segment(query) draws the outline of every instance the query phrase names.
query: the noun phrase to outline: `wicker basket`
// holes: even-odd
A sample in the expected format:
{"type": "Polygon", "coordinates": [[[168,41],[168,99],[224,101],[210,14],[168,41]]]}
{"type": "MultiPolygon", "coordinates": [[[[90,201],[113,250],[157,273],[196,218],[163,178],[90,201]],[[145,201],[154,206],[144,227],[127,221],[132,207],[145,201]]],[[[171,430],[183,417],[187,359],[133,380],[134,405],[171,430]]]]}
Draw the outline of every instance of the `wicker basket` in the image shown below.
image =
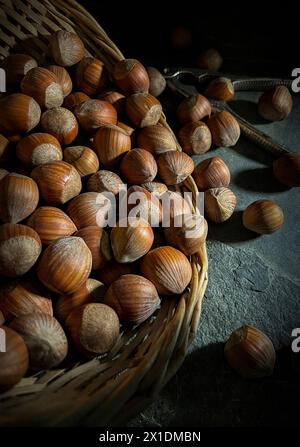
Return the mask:
{"type": "MultiPolygon", "coordinates": [[[[189,290],[181,298],[163,300],[161,309],[150,319],[137,327],[125,328],[117,345],[109,355],[89,361],[75,364],[68,368],[45,371],[24,379],[16,387],[0,396],[0,425],[5,426],[17,425],[68,426],[77,424],[98,426],[123,424],[150,403],[180,367],[185,357],[189,344],[196,333],[201,312],[201,305],[207,283],[207,263],[206,246],[200,252],[191,258],[193,275],[189,290]]],[[[0,18],[0,57],[3,58],[11,52],[21,51],[33,55],[42,65],[48,44],[48,36],[60,28],[78,33],[92,55],[99,57],[110,71],[116,61],[124,58],[122,54],[99,25],[87,11],[73,0],[0,0],[1,7],[0,18]]],[[[197,190],[193,180],[189,177],[184,186],[195,194],[197,190]]],[[[160,122],[168,127],[164,115],[160,122]]]]}

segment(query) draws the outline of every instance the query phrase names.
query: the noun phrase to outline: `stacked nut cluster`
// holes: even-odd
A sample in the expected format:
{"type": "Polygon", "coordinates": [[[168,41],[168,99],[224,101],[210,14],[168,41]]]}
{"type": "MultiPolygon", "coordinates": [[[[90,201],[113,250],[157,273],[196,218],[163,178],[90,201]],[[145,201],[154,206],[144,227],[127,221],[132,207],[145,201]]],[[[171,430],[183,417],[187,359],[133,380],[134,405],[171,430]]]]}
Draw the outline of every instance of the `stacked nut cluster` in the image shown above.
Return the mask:
{"type": "Polygon", "coordinates": [[[194,171],[194,162],[190,156],[177,150],[177,144],[172,133],[159,123],[163,107],[152,93],[159,94],[164,87],[164,78],[153,68],[145,69],[137,60],[127,59],[117,62],[110,77],[101,60],[88,55],[82,41],[77,35],[64,31],[59,31],[50,37],[48,66],[42,67],[28,54],[11,54],[4,62],[10,91],[0,99],[0,160],[1,164],[0,199],[0,314],[1,336],[5,335],[6,352],[0,352],[0,389],[5,390],[17,383],[28,370],[37,371],[55,367],[65,359],[70,348],[88,358],[107,353],[115,346],[120,336],[120,324],[141,324],[160,307],[161,296],[180,295],[190,284],[192,273],[189,257],[199,251],[205,242],[207,231],[206,222],[188,238],[187,232],[194,227],[198,216],[192,206],[180,193],[179,187],[194,171]],[[135,206],[130,196],[143,192],[136,218],[129,219],[127,214],[111,226],[107,224],[107,216],[113,207],[113,199],[120,203],[122,191],[128,214],[135,206]],[[162,229],[163,209],[160,197],[164,195],[171,199],[169,227],[162,229]],[[174,225],[175,216],[187,216],[181,226],[174,225]]]}

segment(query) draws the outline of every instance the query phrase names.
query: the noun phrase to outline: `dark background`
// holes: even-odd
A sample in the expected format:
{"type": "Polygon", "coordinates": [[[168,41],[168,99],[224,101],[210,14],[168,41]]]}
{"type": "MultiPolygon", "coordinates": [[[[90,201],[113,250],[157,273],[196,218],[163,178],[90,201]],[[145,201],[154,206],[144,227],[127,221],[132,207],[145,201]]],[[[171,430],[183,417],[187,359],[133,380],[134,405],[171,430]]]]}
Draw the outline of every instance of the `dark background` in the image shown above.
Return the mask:
{"type": "Polygon", "coordinates": [[[99,2],[88,0],[81,0],[81,4],[86,7],[99,22],[126,57],[138,58],[147,65],[154,65],[161,69],[167,66],[196,66],[197,56],[206,48],[213,47],[219,50],[224,59],[223,70],[239,73],[266,76],[279,76],[289,77],[292,69],[300,65],[299,15],[295,5],[287,3],[270,3],[247,1],[237,3],[210,1],[212,0],[192,2],[187,0],[177,3],[161,1],[128,2],[99,2]],[[175,48],[171,41],[179,27],[183,27],[191,33],[191,43],[182,49],[175,48]]]}

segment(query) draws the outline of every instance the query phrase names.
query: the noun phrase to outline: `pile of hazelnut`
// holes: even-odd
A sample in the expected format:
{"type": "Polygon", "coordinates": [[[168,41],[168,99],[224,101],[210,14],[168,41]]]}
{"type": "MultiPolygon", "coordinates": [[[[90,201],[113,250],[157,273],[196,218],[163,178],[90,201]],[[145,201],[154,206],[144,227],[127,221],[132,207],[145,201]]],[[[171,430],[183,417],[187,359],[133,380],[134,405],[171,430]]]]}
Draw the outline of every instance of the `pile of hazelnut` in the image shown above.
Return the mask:
{"type": "MultiPolygon", "coordinates": [[[[163,109],[157,97],[165,87],[164,77],[153,67],[146,69],[135,59],[125,59],[117,62],[110,77],[101,60],[88,55],[81,38],[64,30],[51,35],[49,47],[49,65],[41,68],[31,56],[24,54],[10,54],[3,63],[10,89],[0,100],[0,279],[0,315],[1,335],[5,334],[6,352],[0,352],[0,390],[11,389],[28,371],[38,371],[55,367],[64,361],[71,347],[86,358],[108,353],[120,338],[120,325],[135,325],[144,322],[159,308],[161,296],[181,295],[190,284],[192,273],[189,257],[199,251],[206,239],[207,225],[205,220],[191,238],[186,236],[195,226],[197,215],[191,204],[182,197],[178,189],[192,174],[200,191],[205,191],[205,211],[208,218],[216,222],[222,222],[230,217],[236,205],[235,195],[228,188],[230,173],[224,162],[217,156],[201,162],[195,170],[192,155],[206,152],[212,144],[227,146],[235,144],[240,134],[239,125],[230,114],[223,112],[211,116],[210,102],[201,95],[185,100],[178,109],[178,118],[184,125],[179,134],[184,152],[177,151],[177,144],[171,131],[159,123],[163,109]],[[107,226],[107,215],[112,205],[105,194],[109,192],[118,202],[125,184],[130,185],[124,198],[129,212],[134,208],[130,195],[143,192],[143,199],[137,204],[140,215],[148,215],[149,221],[138,217],[107,226]],[[165,195],[171,199],[170,226],[162,228],[163,209],[160,198],[165,195]],[[186,216],[179,228],[174,222],[178,216],[186,216]],[[209,115],[207,125],[199,121],[209,115]]],[[[259,213],[256,209],[247,220],[249,228],[259,232],[271,232],[280,222],[280,210],[259,213]],[[263,231],[256,223],[263,218],[263,231]]],[[[276,166],[283,166],[292,162],[286,158],[276,166]]]]}

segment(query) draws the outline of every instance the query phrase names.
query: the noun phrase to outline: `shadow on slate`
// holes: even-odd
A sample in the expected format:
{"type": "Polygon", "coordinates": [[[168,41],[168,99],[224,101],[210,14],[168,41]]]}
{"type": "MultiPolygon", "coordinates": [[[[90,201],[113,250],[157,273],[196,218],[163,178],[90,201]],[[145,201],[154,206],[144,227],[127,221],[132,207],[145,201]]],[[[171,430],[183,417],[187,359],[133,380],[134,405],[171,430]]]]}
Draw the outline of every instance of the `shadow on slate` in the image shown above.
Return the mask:
{"type": "Polygon", "coordinates": [[[271,168],[262,167],[264,168],[257,168],[245,170],[239,172],[234,176],[233,181],[236,185],[245,190],[257,192],[262,193],[273,193],[282,192],[288,190],[289,188],[278,182],[275,178],[272,172],[271,168]]]}
{"type": "Polygon", "coordinates": [[[197,350],[190,354],[174,380],[166,388],[163,396],[156,403],[142,413],[135,421],[133,426],[197,427],[236,426],[293,426],[298,425],[298,415],[297,408],[300,397],[300,386],[295,377],[293,384],[290,377],[281,377],[275,373],[272,377],[261,379],[243,379],[230,369],[224,358],[224,343],[214,343],[197,350]],[[180,401],[180,408],[177,407],[180,401]]]}
{"type": "Polygon", "coordinates": [[[254,125],[259,124],[268,124],[269,122],[260,116],[257,111],[257,103],[256,103],[252,101],[245,100],[239,99],[241,100],[235,100],[231,101],[229,105],[230,105],[231,109],[237,113],[242,117],[245,119],[250,123],[254,125]]]}
{"type": "Polygon", "coordinates": [[[261,163],[271,167],[274,159],[274,156],[270,153],[267,152],[254,143],[247,139],[242,135],[237,143],[232,149],[247,159],[261,163]]]}
{"type": "Polygon", "coordinates": [[[229,220],[221,224],[209,222],[209,226],[208,239],[211,240],[223,242],[240,242],[249,240],[254,239],[261,236],[248,230],[244,227],[242,221],[242,217],[243,211],[235,211],[229,220]]]}

